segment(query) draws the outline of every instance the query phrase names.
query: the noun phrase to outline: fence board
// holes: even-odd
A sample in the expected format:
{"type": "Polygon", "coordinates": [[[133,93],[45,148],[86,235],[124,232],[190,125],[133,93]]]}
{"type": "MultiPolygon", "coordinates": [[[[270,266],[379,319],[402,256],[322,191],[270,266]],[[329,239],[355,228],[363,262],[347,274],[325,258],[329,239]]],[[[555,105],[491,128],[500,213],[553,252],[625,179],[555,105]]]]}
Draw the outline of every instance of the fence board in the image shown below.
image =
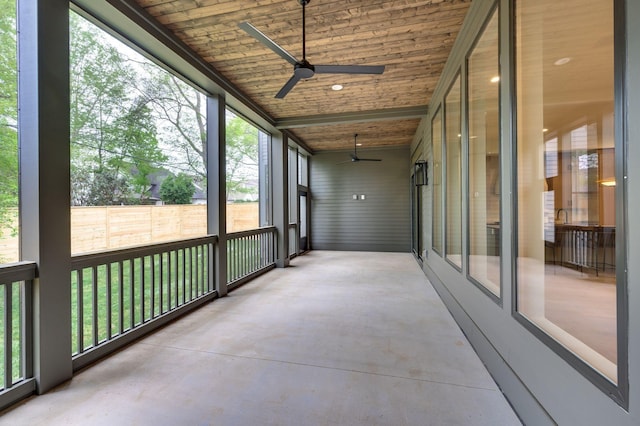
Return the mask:
{"type": "MultiPolygon", "coordinates": [[[[207,234],[206,223],[206,205],[165,205],[163,206],[125,206],[71,207],[71,250],[73,254],[86,253],[133,246],[195,237],[207,234]]],[[[258,228],[259,207],[258,203],[227,203],[227,232],[235,232],[258,228]]],[[[19,238],[11,235],[10,227],[5,227],[0,242],[0,264],[17,261],[19,238]]]]}

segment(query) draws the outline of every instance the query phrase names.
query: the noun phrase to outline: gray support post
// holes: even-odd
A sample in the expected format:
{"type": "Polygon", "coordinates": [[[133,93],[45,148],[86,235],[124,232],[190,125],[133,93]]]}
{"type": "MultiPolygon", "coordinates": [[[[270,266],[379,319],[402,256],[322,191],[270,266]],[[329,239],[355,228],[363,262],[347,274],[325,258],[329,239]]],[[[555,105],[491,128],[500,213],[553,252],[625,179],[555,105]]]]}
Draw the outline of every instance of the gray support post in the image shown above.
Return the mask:
{"type": "Polygon", "coordinates": [[[272,135],[272,165],[273,187],[273,223],[277,230],[277,251],[276,266],[281,268],[289,266],[289,240],[288,175],[288,143],[286,135],[278,134],[272,135]]]}
{"type": "Polygon", "coordinates": [[[208,96],[207,107],[207,210],[208,233],[218,235],[218,242],[214,257],[215,271],[215,287],[220,298],[228,294],[227,286],[227,243],[226,220],[226,123],[225,115],[226,105],[223,95],[208,96]]]}
{"type": "Polygon", "coordinates": [[[34,345],[33,369],[38,393],[43,393],[72,377],[71,339],[70,223],[69,70],[69,0],[22,0],[18,3],[19,87],[20,200],[20,219],[21,259],[37,262],[37,277],[34,282],[34,345]]]}

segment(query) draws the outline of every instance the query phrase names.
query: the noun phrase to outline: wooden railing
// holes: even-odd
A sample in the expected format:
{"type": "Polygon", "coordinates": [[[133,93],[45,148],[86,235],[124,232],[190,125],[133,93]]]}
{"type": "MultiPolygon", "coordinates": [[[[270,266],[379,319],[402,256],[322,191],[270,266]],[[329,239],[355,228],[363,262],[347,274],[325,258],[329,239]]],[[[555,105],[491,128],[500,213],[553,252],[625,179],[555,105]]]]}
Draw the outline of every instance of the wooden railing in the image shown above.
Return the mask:
{"type": "Polygon", "coordinates": [[[36,264],[32,262],[21,262],[12,264],[0,265],[0,307],[2,311],[0,322],[0,410],[32,393],[35,389],[32,362],[33,353],[32,344],[33,323],[32,306],[32,293],[33,281],[36,275],[36,264]]]}
{"type": "Polygon", "coordinates": [[[202,303],[215,297],[213,264],[214,247],[217,242],[217,236],[204,237],[72,257],[71,283],[72,287],[72,352],[74,359],[74,369],[80,368],[202,303]]]}
{"type": "Polygon", "coordinates": [[[249,280],[259,274],[275,266],[277,246],[276,245],[276,227],[270,226],[247,231],[231,233],[227,235],[227,282],[229,290],[249,280]]]}

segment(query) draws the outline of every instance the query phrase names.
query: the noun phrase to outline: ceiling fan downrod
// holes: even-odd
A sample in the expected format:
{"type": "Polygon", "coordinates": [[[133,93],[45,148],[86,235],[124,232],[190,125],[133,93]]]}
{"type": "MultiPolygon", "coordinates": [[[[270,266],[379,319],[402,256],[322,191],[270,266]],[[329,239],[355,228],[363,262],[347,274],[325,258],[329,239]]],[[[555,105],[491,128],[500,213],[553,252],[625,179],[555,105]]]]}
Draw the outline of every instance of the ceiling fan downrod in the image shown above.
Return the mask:
{"type": "Polygon", "coordinates": [[[302,7],[302,54],[303,56],[302,63],[307,63],[306,58],[306,25],[305,6],[311,1],[309,0],[298,0],[299,3],[302,7]]]}

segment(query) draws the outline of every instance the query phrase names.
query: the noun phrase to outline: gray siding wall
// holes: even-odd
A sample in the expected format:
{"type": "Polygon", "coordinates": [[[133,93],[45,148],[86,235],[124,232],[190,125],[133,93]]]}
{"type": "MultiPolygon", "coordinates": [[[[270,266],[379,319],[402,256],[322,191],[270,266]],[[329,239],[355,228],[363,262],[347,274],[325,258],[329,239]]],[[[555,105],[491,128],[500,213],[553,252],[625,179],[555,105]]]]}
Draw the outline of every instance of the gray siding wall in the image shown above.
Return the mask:
{"type": "MultiPolygon", "coordinates": [[[[514,145],[510,105],[514,98],[509,84],[503,85],[501,95],[502,113],[502,158],[501,225],[504,231],[501,242],[503,256],[501,268],[503,282],[501,303],[496,303],[467,279],[466,270],[460,272],[432,250],[432,226],[430,218],[423,231],[429,254],[423,268],[435,288],[523,422],[528,425],[640,425],[640,297],[640,223],[634,215],[640,210],[640,193],[637,189],[640,175],[640,100],[635,94],[640,92],[640,8],[638,0],[621,0],[626,6],[626,101],[622,113],[626,120],[626,133],[620,136],[625,143],[627,167],[625,176],[627,205],[621,207],[629,220],[618,221],[617,225],[623,230],[627,258],[619,261],[627,265],[628,297],[628,313],[623,308],[617,315],[627,315],[628,338],[629,400],[627,409],[621,407],[595,384],[589,381],[573,363],[567,361],[529,331],[513,316],[517,300],[514,293],[515,263],[513,256],[516,252],[510,231],[516,220],[512,206],[516,199],[511,191],[517,164],[511,164],[514,145]]],[[[492,2],[473,2],[440,81],[430,102],[427,122],[424,131],[424,158],[433,164],[430,123],[447,87],[457,74],[475,37],[481,29],[485,18],[491,10],[492,2]]],[[[510,82],[514,78],[508,65],[512,60],[509,46],[509,21],[513,15],[511,0],[500,0],[501,26],[501,81],[510,82]]],[[[431,185],[425,189],[425,208],[431,217],[433,192],[431,185]]],[[[431,183],[434,169],[429,169],[431,183]]]]}
{"type": "Polygon", "coordinates": [[[352,163],[348,152],[318,153],[311,158],[311,248],[317,250],[332,250],[398,252],[407,252],[411,251],[409,147],[399,149],[373,150],[358,150],[358,156],[362,158],[380,158],[383,162],[364,162],[352,163]],[[358,196],[358,200],[353,199],[354,194],[358,196]],[[365,200],[359,199],[364,194],[365,200]]]}

